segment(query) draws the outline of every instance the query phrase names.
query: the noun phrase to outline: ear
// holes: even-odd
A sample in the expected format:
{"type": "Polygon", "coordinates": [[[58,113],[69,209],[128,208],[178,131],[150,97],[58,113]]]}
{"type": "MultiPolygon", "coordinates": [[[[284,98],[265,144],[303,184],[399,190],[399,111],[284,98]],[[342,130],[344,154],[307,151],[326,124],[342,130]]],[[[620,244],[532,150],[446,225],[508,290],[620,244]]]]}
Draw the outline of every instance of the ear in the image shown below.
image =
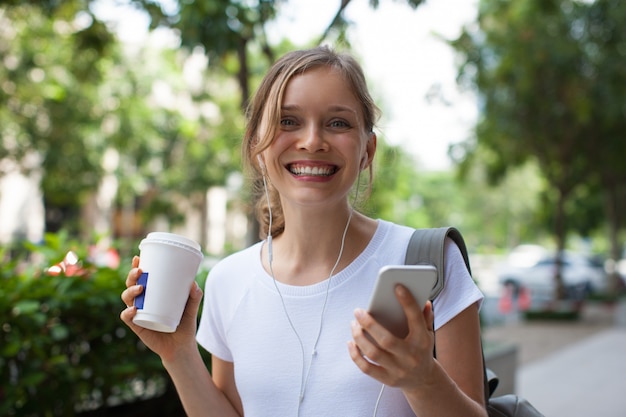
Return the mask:
{"type": "Polygon", "coordinates": [[[377,143],[377,138],[375,133],[371,132],[370,137],[367,142],[366,147],[366,151],[361,161],[361,170],[366,169],[371,163],[374,157],[376,151],[377,143]]]}
{"type": "Polygon", "coordinates": [[[360,169],[363,170],[367,167],[369,160],[369,153],[366,151],[362,159],[361,160],[360,169]]]}

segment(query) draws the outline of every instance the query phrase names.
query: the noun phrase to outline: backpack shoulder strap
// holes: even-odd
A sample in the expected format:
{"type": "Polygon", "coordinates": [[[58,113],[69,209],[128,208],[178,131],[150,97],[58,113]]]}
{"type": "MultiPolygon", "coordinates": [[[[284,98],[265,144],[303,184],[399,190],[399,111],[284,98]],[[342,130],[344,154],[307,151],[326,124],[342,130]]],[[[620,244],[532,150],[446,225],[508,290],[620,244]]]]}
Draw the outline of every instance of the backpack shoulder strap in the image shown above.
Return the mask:
{"type": "MultiPolygon", "coordinates": [[[[444,250],[445,238],[449,237],[456,243],[460,250],[468,271],[471,276],[471,271],[467,249],[465,242],[460,232],[455,227],[442,227],[438,228],[432,228],[416,229],[413,234],[409,242],[405,259],[405,264],[427,264],[434,265],[437,269],[437,280],[430,294],[430,299],[434,300],[444,287],[444,279],[445,275],[444,270],[444,250]]],[[[490,398],[498,384],[498,377],[491,371],[486,368],[483,354],[483,373],[485,404],[488,404],[490,398]]],[[[434,353],[436,357],[436,351],[434,353]]]]}
{"type": "Polygon", "coordinates": [[[471,276],[471,271],[467,249],[465,242],[460,232],[455,227],[441,227],[439,228],[430,228],[416,229],[413,234],[409,242],[405,259],[405,264],[427,264],[434,265],[437,269],[437,280],[430,294],[430,299],[434,300],[444,287],[444,248],[445,238],[449,237],[456,243],[460,250],[467,268],[471,276]]]}

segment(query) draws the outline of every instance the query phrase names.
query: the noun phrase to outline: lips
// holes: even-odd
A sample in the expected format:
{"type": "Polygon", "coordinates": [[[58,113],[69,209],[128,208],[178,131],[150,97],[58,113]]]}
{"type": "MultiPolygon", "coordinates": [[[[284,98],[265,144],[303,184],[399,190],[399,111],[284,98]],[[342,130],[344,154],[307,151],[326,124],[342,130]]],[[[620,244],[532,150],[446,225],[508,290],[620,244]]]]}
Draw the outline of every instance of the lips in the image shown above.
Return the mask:
{"type": "Polygon", "coordinates": [[[306,176],[327,177],[332,175],[337,171],[337,167],[330,165],[318,166],[314,166],[295,164],[290,164],[288,167],[289,171],[294,175],[299,176],[306,176]]]}

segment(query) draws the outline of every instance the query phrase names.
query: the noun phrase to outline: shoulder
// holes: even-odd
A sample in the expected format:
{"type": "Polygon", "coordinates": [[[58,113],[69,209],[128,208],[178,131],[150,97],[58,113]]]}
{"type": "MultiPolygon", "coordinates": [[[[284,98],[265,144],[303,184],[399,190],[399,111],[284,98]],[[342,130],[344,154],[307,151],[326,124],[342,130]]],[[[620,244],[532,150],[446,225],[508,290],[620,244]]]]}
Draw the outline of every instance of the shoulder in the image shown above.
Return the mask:
{"type": "Polygon", "coordinates": [[[446,238],[444,246],[445,255],[444,256],[444,285],[440,294],[434,299],[434,307],[437,312],[435,319],[435,327],[438,328],[442,326],[468,307],[476,302],[481,303],[483,299],[483,295],[473,279],[466,265],[460,249],[452,239],[446,238]]]}
{"type": "Polygon", "coordinates": [[[261,241],[243,250],[226,257],[213,266],[209,272],[204,287],[204,302],[196,337],[199,344],[222,360],[233,361],[233,356],[228,345],[228,331],[233,321],[240,304],[249,294],[257,276],[262,269],[260,261],[260,255],[261,241]]]}
{"type": "Polygon", "coordinates": [[[376,260],[380,265],[395,264],[403,264],[408,244],[414,229],[409,227],[378,219],[378,226],[374,235],[365,250],[360,257],[362,259],[376,260]]]}
{"type": "Polygon", "coordinates": [[[242,266],[254,264],[254,263],[259,264],[260,260],[261,249],[263,242],[260,241],[244,249],[229,255],[222,259],[212,268],[218,271],[226,269],[237,268],[242,266]]]}
{"type": "Polygon", "coordinates": [[[453,269],[464,270],[469,275],[461,250],[457,244],[452,238],[446,237],[444,244],[444,252],[445,268],[446,270],[453,269]]]}
{"type": "Polygon", "coordinates": [[[216,286],[222,287],[230,285],[241,286],[243,280],[247,280],[261,269],[260,254],[262,242],[259,242],[247,248],[229,255],[221,260],[210,269],[205,286],[209,288],[216,286]]]}
{"type": "Polygon", "coordinates": [[[415,229],[414,228],[379,219],[378,222],[378,229],[376,234],[378,238],[385,241],[387,243],[391,242],[401,246],[403,245],[406,247],[415,229]]]}

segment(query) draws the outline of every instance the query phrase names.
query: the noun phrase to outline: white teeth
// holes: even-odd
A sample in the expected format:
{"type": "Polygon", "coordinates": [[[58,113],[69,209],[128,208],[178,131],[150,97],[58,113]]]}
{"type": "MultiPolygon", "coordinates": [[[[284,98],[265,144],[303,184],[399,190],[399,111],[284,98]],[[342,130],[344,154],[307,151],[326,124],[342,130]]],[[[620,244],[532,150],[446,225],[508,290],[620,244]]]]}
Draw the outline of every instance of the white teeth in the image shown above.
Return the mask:
{"type": "Polygon", "coordinates": [[[331,167],[321,167],[299,166],[291,166],[290,171],[294,174],[300,176],[327,176],[331,175],[334,171],[331,167]]]}

